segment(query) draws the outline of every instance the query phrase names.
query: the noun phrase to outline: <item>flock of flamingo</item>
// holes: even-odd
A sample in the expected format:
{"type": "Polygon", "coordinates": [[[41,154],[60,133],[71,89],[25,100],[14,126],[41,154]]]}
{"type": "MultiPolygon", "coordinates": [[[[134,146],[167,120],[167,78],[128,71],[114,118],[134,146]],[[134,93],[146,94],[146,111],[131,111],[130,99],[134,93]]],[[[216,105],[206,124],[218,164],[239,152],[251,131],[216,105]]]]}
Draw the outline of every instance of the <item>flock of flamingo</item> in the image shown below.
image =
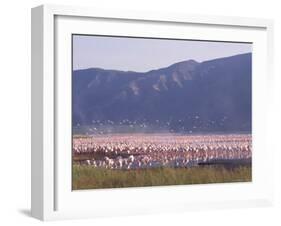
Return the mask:
{"type": "Polygon", "coordinates": [[[136,169],[162,167],[191,167],[199,164],[217,160],[251,160],[252,154],[252,142],[251,135],[247,134],[210,135],[195,135],[151,134],[136,134],[132,135],[126,134],[118,134],[114,135],[110,135],[78,136],[73,138],[73,158],[75,164],[86,165],[93,167],[101,167],[109,169],[136,169]]]}

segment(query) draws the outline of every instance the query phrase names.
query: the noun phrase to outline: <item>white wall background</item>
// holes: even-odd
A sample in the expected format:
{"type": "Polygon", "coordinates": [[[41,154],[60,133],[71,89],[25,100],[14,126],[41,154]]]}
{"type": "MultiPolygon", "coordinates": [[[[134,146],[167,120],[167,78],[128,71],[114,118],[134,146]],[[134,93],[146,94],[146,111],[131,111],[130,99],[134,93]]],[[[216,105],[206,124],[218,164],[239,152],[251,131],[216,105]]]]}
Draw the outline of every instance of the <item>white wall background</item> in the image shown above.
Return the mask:
{"type": "Polygon", "coordinates": [[[275,180],[276,200],[274,207],[266,208],[201,211],[173,214],[151,215],[100,219],[53,222],[48,223],[54,225],[102,225],[170,225],[225,225],[230,226],[259,224],[264,225],[281,225],[280,215],[281,211],[281,163],[281,150],[279,146],[281,122],[280,118],[281,114],[281,71],[279,67],[281,58],[280,48],[281,32],[281,17],[279,1],[269,0],[252,1],[238,0],[233,1],[219,0],[206,1],[200,0],[124,0],[82,0],[78,1],[72,0],[41,1],[29,0],[9,0],[1,2],[0,15],[0,26],[1,30],[0,41],[0,141],[0,219],[1,225],[36,225],[42,223],[30,217],[29,211],[30,203],[30,82],[30,8],[45,3],[68,4],[104,8],[146,10],[180,13],[239,16],[269,18],[275,20],[275,87],[274,94],[276,107],[269,122],[270,127],[274,133],[270,140],[275,151],[275,172],[268,177],[274,176],[275,180]]]}

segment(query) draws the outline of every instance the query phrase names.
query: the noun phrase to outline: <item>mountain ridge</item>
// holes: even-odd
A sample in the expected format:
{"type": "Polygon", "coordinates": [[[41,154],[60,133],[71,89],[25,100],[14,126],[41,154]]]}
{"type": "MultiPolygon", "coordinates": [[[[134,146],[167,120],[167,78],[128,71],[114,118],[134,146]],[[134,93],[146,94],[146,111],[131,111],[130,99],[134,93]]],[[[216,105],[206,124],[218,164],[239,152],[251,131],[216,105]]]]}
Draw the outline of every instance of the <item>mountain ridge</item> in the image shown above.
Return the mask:
{"type": "Polygon", "coordinates": [[[80,69],[73,70],[73,72],[76,72],[86,70],[93,70],[98,69],[96,70],[111,71],[120,72],[137,73],[141,73],[139,74],[147,73],[161,69],[165,69],[175,65],[187,62],[193,62],[199,64],[210,62],[220,59],[233,58],[231,57],[246,55],[251,55],[250,51],[249,53],[237,54],[229,56],[217,58],[212,59],[203,61],[201,62],[195,61],[197,60],[191,59],[185,60],[170,64],[170,65],[162,67],[149,70],[143,72],[131,70],[125,70],[115,69],[111,68],[107,69],[99,67],[91,67],[80,69]]]}
{"type": "Polygon", "coordinates": [[[167,129],[175,131],[239,131],[251,131],[251,53],[242,54],[205,61],[200,63],[193,60],[181,61],[166,67],[144,72],[139,72],[112,70],[93,68],[73,71],[73,125],[92,125],[94,120],[103,122],[111,121],[115,124],[125,119],[136,124],[146,123],[152,126],[168,124],[167,129]],[[198,116],[200,120],[196,119],[198,116]]]}

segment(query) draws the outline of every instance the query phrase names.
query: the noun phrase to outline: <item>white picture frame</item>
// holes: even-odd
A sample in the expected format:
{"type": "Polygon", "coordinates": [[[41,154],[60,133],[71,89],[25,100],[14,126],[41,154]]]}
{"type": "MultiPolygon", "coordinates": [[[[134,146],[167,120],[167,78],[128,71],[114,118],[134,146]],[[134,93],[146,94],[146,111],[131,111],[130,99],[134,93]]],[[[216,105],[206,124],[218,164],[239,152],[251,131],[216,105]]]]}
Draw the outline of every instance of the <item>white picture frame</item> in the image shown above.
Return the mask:
{"type": "Polygon", "coordinates": [[[272,159],[273,152],[266,140],[266,120],[272,107],[269,100],[271,95],[273,82],[272,64],[273,60],[273,24],[271,20],[249,18],[193,15],[162,13],[106,10],[54,5],[44,5],[32,9],[32,174],[32,189],[31,212],[33,217],[43,220],[49,220],[137,214],[193,210],[198,209],[260,206],[271,205],[273,201],[273,179],[269,175],[273,172],[272,159]],[[253,182],[249,183],[175,186],[162,187],[95,190],[72,192],[69,177],[71,173],[69,157],[72,153],[69,149],[70,129],[69,124],[65,123],[60,115],[65,113],[69,122],[69,95],[71,80],[69,74],[71,68],[59,65],[69,65],[71,54],[68,40],[69,34],[77,32],[92,33],[94,28],[99,28],[102,34],[114,34],[132,36],[136,34],[148,32],[147,36],[152,35],[148,31],[149,26],[162,27],[158,32],[159,37],[164,35],[174,37],[179,34],[182,28],[189,26],[195,29],[191,38],[200,39],[208,29],[217,29],[210,33],[208,39],[222,40],[250,41],[254,43],[253,84],[253,145],[256,149],[253,154],[253,182]],[[114,31],[115,23],[120,24],[121,31],[114,31]],[[109,201],[122,204],[109,206],[109,201]],[[129,28],[131,26],[139,27],[137,29],[129,28]],[[267,151],[262,154],[261,149],[267,151]],[[104,20],[108,24],[102,24],[104,20]],[[63,113],[60,109],[66,109],[63,113]],[[62,129],[67,132],[62,133],[62,129]]]}

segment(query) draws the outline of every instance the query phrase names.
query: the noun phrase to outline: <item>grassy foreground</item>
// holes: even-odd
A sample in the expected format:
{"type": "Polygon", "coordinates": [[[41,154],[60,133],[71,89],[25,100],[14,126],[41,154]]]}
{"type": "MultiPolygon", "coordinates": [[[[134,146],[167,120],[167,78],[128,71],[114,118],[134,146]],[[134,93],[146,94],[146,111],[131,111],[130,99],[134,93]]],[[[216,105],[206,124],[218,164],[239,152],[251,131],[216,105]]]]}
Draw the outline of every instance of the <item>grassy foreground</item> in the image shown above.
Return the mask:
{"type": "Polygon", "coordinates": [[[149,169],[127,170],[113,170],[98,168],[87,166],[73,165],[73,182],[72,186],[73,190],[84,189],[116,188],[129,187],[157,186],[170,185],[197,184],[213,183],[236,182],[244,182],[251,181],[251,166],[243,166],[227,169],[222,166],[204,166],[188,168],[165,168],[149,169]]]}

